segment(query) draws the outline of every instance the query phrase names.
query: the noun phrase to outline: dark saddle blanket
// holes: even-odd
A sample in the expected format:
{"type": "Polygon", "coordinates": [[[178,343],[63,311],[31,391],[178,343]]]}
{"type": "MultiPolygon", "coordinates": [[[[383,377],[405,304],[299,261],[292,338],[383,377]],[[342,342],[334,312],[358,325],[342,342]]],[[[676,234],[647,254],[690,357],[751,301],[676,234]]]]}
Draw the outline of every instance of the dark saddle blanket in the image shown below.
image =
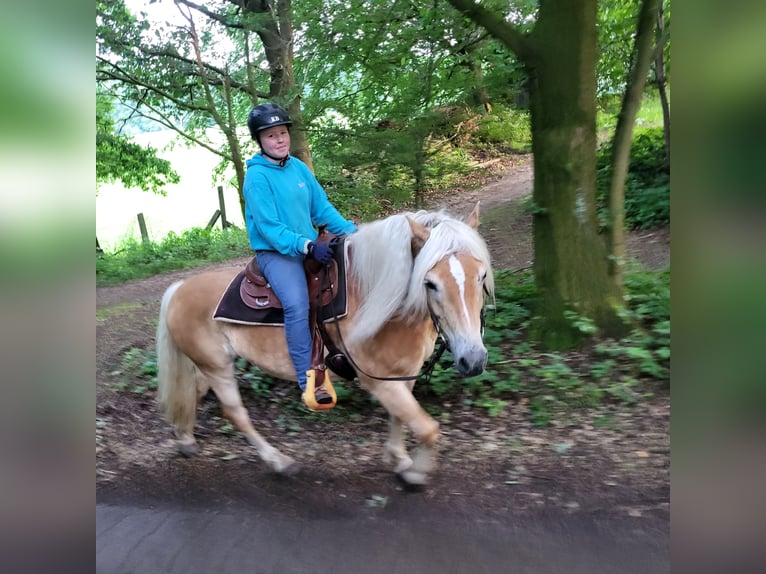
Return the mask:
{"type": "MultiPolygon", "coordinates": [[[[213,315],[215,320],[248,325],[266,325],[279,326],[284,325],[284,315],[281,303],[260,271],[254,257],[243,270],[230,282],[220,300],[213,315]]],[[[319,298],[318,318],[321,323],[344,317],[347,313],[345,250],[345,242],[341,241],[338,245],[333,263],[329,266],[328,277],[307,272],[307,280],[309,284],[309,296],[313,304],[319,298]]]]}

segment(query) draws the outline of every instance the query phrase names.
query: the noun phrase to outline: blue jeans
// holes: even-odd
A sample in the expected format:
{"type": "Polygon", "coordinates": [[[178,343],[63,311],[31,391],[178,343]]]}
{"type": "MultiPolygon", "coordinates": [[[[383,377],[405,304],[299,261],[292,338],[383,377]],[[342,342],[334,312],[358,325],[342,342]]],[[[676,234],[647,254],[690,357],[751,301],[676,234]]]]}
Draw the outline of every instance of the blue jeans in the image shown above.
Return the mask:
{"type": "Polygon", "coordinates": [[[288,256],[272,251],[255,251],[258,265],[282,304],[284,312],[285,331],[288,351],[296,371],[297,379],[301,390],[305,390],[306,382],[306,372],[311,366],[311,356],[312,338],[309,326],[309,302],[307,282],[303,264],[303,256],[288,256]]]}

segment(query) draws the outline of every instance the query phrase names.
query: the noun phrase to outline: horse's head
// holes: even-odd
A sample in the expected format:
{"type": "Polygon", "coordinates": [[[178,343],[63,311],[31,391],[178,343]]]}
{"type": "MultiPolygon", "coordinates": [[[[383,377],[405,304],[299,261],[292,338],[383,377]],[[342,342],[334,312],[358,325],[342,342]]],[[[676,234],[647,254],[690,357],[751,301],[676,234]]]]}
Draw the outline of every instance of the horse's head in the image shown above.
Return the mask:
{"type": "Polygon", "coordinates": [[[491,265],[486,245],[476,231],[479,221],[478,203],[470,215],[462,222],[450,218],[436,222],[425,220],[418,222],[417,214],[409,219],[412,230],[412,248],[416,253],[414,278],[421,282],[420,289],[425,291],[425,299],[428,309],[437,328],[446,339],[455,360],[455,366],[463,376],[472,376],[482,373],[487,361],[487,350],[483,343],[483,308],[486,294],[491,295],[494,289],[491,265]]]}

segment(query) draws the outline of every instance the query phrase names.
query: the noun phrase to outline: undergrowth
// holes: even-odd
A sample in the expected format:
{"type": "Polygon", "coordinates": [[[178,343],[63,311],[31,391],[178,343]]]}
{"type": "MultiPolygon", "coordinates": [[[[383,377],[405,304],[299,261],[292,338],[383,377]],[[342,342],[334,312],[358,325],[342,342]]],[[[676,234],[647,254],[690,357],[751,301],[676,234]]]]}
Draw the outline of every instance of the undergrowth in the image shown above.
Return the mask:
{"type": "MultiPolygon", "coordinates": [[[[649,128],[637,128],[634,133],[628,172],[625,184],[624,214],[626,229],[649,229],[668,224],[670,220],[670,171],[665,158],[664,138],[662,126],[649,128]]],[[[600,145],[597,156],[597,201],[599,222],[602,227],[606,226],[608,219],[609,188],[612,172],[610,161],[612,140],[600,145]]]]}
{"type": "Polygon", "coordinates": [[[544,425],[558,419],[567,411],[580,408],[593,408],[615,403],[632,404],[652,394],[658,385],[669,386],[670,332],[669,301],[669,272],[634,270],[626,275],[626,307],[623,312],[624,319],[634,326],[629,336],[617,341],[595,337],[590,347],[567,353],[551,353],[539,351],[527,338],[527,330],[532,319],[536,291],[531,274],[496,273],[496,306],[487,313],[484,341],[489,351],[489,366],[481,375],[468,379],[457,379],[451,367],[452,357],[445,356],[433,373],[430,386],[417,390],[422,398],[435,397],[442,401],[459,401],[466,405],[485,409],[490,416],[497,415],[510,403],[524,403],[533,424],[544,425]]]}

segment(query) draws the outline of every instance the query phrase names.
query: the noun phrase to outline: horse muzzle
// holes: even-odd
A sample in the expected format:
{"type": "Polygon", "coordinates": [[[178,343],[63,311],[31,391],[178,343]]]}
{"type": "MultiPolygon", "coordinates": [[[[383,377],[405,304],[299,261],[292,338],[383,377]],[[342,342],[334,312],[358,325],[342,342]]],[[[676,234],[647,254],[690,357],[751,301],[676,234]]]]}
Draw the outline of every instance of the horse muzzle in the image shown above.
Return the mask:
{"type": "Polygon", "coordinates": [[[455,366],[461,375],[467,377],[475,376],[481,374],[486,366],[488,354],[486,348],[482,347],[473,347],[461,353],[454,353],[455,361],[455,366]]]}

